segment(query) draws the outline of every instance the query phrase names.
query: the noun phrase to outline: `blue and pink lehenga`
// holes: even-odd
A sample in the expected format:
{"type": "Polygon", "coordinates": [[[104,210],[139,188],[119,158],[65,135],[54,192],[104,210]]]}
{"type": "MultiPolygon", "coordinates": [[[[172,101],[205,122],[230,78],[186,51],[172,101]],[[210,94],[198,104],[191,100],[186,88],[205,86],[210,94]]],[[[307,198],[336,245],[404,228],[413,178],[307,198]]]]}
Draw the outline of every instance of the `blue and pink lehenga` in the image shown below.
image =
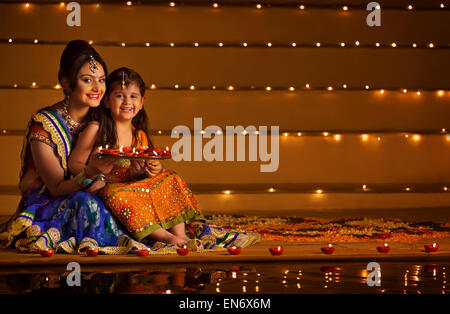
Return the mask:
{"type": "MultiPolygon", "coordinates": [[[[137,249],[150,249],[151,254],[163,253],[168,254],[176,252],[174,246],[161,243],[143,240],[139,242],[133,239],[131,235],[104,205],[102,201],[97,195],[81,191],[53,198],[44,185],[36,171],[30,149],[30,141],[37,140],[52,146],[58,158],[68,180],[70,176],[67,165],[74,139],[58,107],[54,106],[42,110],[34,114],[28,127],[22,152],[22,160],[21,183],[22,197],[16,212],[7,223],[0,227],[0,247],[10,247],[15,246],[20,252],[37,252],[47,249],[53,249],[57,252],[71,254],[85,254],[85,249],[96,248],[103,254],[127,254],[137,249]]],[[[188,236],[196,240],[189,242],[189,247],[205,249],[223,249],[231,245],[243,247],[251,245],[260,239],[259,234],[232,231],[208,225],[200,221],[193,221],[186,226],[188,236]]]]}

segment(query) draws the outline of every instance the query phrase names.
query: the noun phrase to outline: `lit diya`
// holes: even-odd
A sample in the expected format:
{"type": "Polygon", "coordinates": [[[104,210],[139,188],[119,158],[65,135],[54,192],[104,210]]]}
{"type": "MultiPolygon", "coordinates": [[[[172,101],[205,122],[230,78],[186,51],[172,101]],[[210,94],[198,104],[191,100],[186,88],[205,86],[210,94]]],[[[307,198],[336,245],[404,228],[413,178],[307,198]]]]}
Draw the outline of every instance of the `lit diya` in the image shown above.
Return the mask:
{"type": "Polygon", "coordinates": [[[181,248],[179,248],[176,250],[178,255],[183,256],[187,255],[188,253],[189,255],[190,249],[185,245],[181,248]]]}
{"type": "Polygon", "coordinates": [[[389,252],[391,248],[389,247],[388,243],[384,243],[384,246],[379,246],[377,247],[377,251],[381,253],[387,253],[389,252]]]}
{"type": "Polygon", "coordinates": [[[45,250],[40,250],[39,252],[41,256],[46,257],[51,257],[54,253],[55,252],[54,249],[43,249],[45,250]]]}
{"type": "Polygon", "coordinates": [[[282,254],[284,250],[283,247],[279,246],[276,248],[269,248],[270,253],[274,256],[278,256],[282,254]]]}
{"type": "Polygon", "coordinates": [[[140,148],[130,147],[125,147],[121,146],[118,148],[109,148],[107,145],[104,149],[101,145],[99,148],[99,153],[104,156],[116,157],[118,158],[123,157],[135,159],[167,159],[171,158],[171,153],[168,146],[166,149],[154,148],[154,149],[147,147],[140,148]]]}
{"type": "Polygon", "coordinates": [[[335,247],[332,247],[334,246],[330,243],[327,247],[322,247],[321,250],[324,254],[331,254],[335,251],[335,247]]]}
{"type": "Polygon", "coordinates": [[[100,250],[96,249],[90,248],[92,249],[87,249],[86,252],[87,255],[91,257],[96,257],[98,255],[99,251],[100,250]]]}
{"type": "Polygon", "coordinates": [[[435,243],[431,244],[424,245],[424,247],[426,252],[436,252],[439,248],[439,244],[435,243]]]}
{"type": "Polygon", "coordinates": [[[239,255],[241,253],[242,249],[241,247],[237,247],[233,246],[233,247],[228,248],[228,252],[232,255],[239,255]]]}
{"type": "Polygon", "coordinates": [[[144,257],[148,255],[149,255],[149,253],[150,249],[143,249],[141,250],[135,250],[135,254],[138,256],[144,257]]]}

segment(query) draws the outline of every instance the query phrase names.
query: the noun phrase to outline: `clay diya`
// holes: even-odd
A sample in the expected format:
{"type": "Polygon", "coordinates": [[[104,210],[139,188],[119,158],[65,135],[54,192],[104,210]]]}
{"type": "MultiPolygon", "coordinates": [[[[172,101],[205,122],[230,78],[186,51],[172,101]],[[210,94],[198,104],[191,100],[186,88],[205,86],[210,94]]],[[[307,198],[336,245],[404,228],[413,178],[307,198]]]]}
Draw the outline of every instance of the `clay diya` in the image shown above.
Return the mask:
{"type": "Polygon", "coordinates": [[[276,247],[278,248],[269,248],[270,253],[274,256],[278,256],[282,254],[284,250],[284,248],[280,246],[276,247]]]}
{"type": "Polygon", "coordinates": [[[322,247],[321,250],[324,254],[331,254],[335,251],[335,247],[333,247],[333,246],[331,243],[327,246],[329,247],[322,247]]]}
{"type": "Polygon", "coordinates": [[[436,252],[439,248],[439,244],[435,243],[431,244],[424,245],[424,247],[426,252],[436,252]]]}
{"type": "Polygon", "coordinates": [[[44,250],[40,250],[39,252],[41,256],[46,257],[51,257],[54,253],[55,252],[54,249],[46,249],[44,250]]]}
{"type": "Polygon", "coordinates": [[[239,255],[241,253],[242,249],[241,247],[236,247],[235,246],[228,248],[228,250],[229,254],[234,255],[239,255]]]}
{"type": "Polygon", "coordinates": [[[377,251],[381,253],[387,253],[389,252],[391,248],[389,247],[388,243],[385,243],[384,246],[379,246],[377,247],[377,251]]]}

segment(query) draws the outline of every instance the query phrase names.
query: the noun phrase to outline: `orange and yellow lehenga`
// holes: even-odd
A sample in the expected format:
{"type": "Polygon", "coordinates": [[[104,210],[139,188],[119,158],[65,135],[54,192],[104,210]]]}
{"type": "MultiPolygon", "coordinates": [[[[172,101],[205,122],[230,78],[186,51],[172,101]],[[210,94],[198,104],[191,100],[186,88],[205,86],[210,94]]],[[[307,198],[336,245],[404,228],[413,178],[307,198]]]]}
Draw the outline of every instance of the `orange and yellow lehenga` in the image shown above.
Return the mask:
{"type": "MultiPolygon", "coordinates": [[[[108,184],[98,193],[105,205],[131,234],[134,239],[141,241],[153,232],[159,228],[168,229],[183,221],[186,225],[187,236],[200,240],[203,248],[209,249],[226,247],[232,244],[243,247],[251,245],[260,239],[259,234],[226,230],[219,227],[205,224],[205,219],[193,194],[183,179],[172,170],[164,170],[153,178],[147,178],[136,181],[130,180],[128,176],[128,170],[131,164],[130,159],[119,159],[115,164],[107,179],[108,184]]],[[[137,130],[132,147],[139,148],[148,146],[148,140],[145,133],[141,130],[137,130]]]]}
{"type": "MultiPolygon", "coordinates": [[[[102,199],[105,205],[127,229],[137,241],[143,239],[159,228],[169,229],[177,224],[182,222],[189,223],[195,221],[203,221],[204,219],[200,210],[197,202],[184,180],[173,171],[164,171],[152,178],[147,178],[137,181],[128,181],[128,170],[131,164],[130,159],[119,159],[115,164],[112,171],[107,177],[107,184],[104,189],[100,191],[99,195],[102,199]]],[[[139,148],[148,146],[148,141],[146,135],[142,130],[137,130],[135,138],[133,142],[133,147],[139,148]]]]}

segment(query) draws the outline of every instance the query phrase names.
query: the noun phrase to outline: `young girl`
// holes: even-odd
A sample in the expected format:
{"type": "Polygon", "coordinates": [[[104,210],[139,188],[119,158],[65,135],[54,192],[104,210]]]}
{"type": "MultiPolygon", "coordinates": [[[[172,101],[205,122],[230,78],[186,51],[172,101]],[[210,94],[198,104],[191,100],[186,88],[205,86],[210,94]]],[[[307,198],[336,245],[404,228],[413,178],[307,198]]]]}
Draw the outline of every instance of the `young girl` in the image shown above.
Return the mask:
{"type": "MultiPolygon", "coordinates": [[[[108,173],[98,176],[86,192],[98,192],[105,204],[123,224],[136,240],[141,240],[147,237],[151,239],[183,247],[190,239],[185,234],[185,224],[195,221],[204,220],[194,196],[184,181],[173,171],[166,171],[159,160],[141,160],[131,162],[127,159],[119,159],[108,173]]],[[[74,174],[80,173],[90,158],[98,158],[97,151],[92,154],[95,147],[103,146],[116,147],[153,147],[147,132],[147,117],[143,106],[146,87],[144,82],[138,73],[130,69],[122,67],[111,73],[106,82],[106,93],[104,99],[104,104],[97,121],[91,122],[81,134],[69,160],[69,170],[74,174]]]]}

